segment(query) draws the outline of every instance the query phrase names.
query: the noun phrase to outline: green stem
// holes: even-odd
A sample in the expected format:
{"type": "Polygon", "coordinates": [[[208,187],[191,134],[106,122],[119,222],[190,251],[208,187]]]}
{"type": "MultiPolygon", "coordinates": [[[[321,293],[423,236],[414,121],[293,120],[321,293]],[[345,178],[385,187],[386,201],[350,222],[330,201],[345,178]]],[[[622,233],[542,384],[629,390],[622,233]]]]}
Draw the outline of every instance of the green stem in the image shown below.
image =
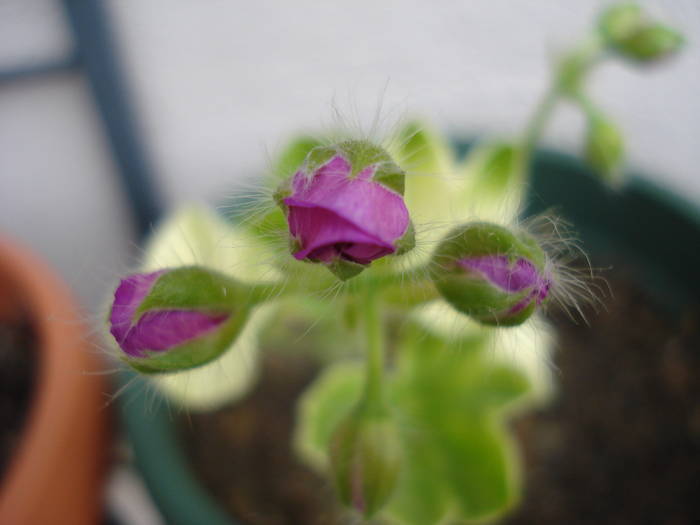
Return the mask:
{"type": "MultiPolygon", "coordinates": [[[[438,296],[431,283],[428,270],[423,266],[412,271],[410,278],[400,273],[365,274],[360,277],[363,288],[372,288],[376,291],[383,290],[388,291],[387,302],[408,307],[434,299],[438,296]]],[[[326,282],[315,282],[306,279],[298,283],[291,279],[283,283],[253,284],[250,288],[249,299],[254,304],[281,297],[286,297],[298,294],[322,294],[328,291],[330,285],[326,282]]]]}
{"type": "Polygon", "coordinates": [[[365,388],[363,401],[366,407],[379,408],[383,405],[383,390],[382,386],[384,363],[384,336],[379,304],[379,295],[374,287],[368,284],[366,288],[365,299],[362,306],[363,314],[363,327],[366,339],[366,369],[365,388]]]}
{"type": "Polygon", "coordinates": [[[521,141],[523,169],[525,173],[529,173],[529,166],[534,149],[540,140],[545,127],[558,101],[566,95],[575,98],[584,97],[581,88],[586,76],[592,68],[604,56],[605,44],[602,38],[597,34],[593,34],[580,45],[563,58],[556,67],[550,86],[538,104],[526,128],[521,141]]]}
{"type": "Polygon", "coordinates": [[[536,144],[539,142],[545,126],[551,115],[561,95],[561,89],[558,82],[553,82],[538,104],[527,126],[522,139],[522,146],[523,161],[526,168],[528,167],[532,153],[536,144]]]}
{"type": "Polygon", "coordinates": [[[589,97],[582,92],[575,93],[574,99],[576,100],[588,119],[595,119],[599,113],[598,109],[589,97]]]}

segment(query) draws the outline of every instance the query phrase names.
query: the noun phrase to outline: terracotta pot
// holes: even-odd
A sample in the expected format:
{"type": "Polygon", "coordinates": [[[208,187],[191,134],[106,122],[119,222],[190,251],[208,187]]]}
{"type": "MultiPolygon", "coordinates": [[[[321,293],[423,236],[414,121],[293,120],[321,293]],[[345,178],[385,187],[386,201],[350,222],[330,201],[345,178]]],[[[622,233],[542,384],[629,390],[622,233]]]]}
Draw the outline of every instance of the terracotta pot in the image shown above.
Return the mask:
{"type": "Polygon", "coordinates": [[[107,411],[103,408],[106,389],[101,376],[90,375],[99,368],[99,358],[89,340],[78,309],[68,289],[44,263],[26,249],[5,238],[0,238],[0,315],[9,315],[21,305],[31,314],[37,339],[36,386],[18,447],[0,484],[0,525],[95,524],[101,519],[102,482],[106,463],[107,411]]]}

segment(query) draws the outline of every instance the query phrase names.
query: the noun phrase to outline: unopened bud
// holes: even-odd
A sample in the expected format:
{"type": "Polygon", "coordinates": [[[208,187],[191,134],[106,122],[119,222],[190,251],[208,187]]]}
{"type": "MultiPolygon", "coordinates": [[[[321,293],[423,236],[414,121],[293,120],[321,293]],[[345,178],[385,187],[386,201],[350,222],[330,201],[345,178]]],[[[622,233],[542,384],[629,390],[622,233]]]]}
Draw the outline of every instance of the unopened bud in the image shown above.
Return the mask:
{"type": "Polygon", "coordinates": [[[442,296],[458,310],[485,324],[505,326],[514,326],[522,323],[548,298],[552,281],[547,266],[546,255],[534,238],[524,233],[516,234],[499,225],[481,222],[459,226],[449,233],[438,247],[432,261],[431,273],[435,284],[442,296]]]}
{"type": "Polygon", "coordinates": [[[622,137],[616,126],[609,120],[599,115],[591,115],[589,118],[584,151],[587,162],[601,175],[610,182],[614,182],[621,172],[621,165],[624,155],[624,145],[622,137]]]}
{"type": "Polygon", "coordinates": [[[395,425],[389,416],[377,414],[369,414],[359,410],[352,413],[342,421],[333,434],[330,446],[331,465],[339,497],[344,504],[353,507],[367,517],[374,515],[390,498],[396,485],[400,464],[400,444],[395,425]]]}
{"type": "Polygon", "coordinates": [[[312,149],[301,167],[291,179],[283,183],[274,196],[286,214],[291,236],[292,253],[295,258],[324,264],[343,281],[360,272],[374,260],[392,254],[403,253],[412,248],[413,231],[403,196],[405,174],[383,149],[366,141],[345,141],[333,146],[322,146],[312,149]]]}
{"type": "Polygon", "coordinates": [[[206,363],[217,357],[231,345],[245,323],[249,311],[246,305],[248,290],[234,280],[221,274],[202,267],[185,267],[142,274],[134,274],[122,279],[115,292],[109,318],[110,332],[119,346],[122,360],[138,371],[145,373],[156,373],[189,369],[206,363]]]}
{"type": "Polygon", "coordinates": [[[601,33],[610,47],[614,49],[624,57],[641,62],[649,62],[661,59],[679,50],[684,42],[682,35],[674,30],[649,19],[639,6],[634,4],[623,4],[608,8],[601,16],[599,25],[601,33]]]}

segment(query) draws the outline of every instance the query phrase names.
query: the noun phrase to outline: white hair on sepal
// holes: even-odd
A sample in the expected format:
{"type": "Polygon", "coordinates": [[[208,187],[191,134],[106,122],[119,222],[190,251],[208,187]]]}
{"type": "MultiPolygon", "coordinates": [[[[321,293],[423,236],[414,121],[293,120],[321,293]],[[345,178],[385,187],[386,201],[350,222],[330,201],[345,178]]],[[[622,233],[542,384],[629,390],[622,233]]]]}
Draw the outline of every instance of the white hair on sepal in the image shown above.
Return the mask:
{"type": "Polygon", "coordinates": [[[612,294],[607,279],[598,274],[601,270],[592,266],[579,238],[568,221],[555,213],[549,211],[528,218],[519,222],[517,227],[535,239],[546,255],[545,274],[551,277],[552,285],[549,292],[553,302],[563,310],[572,321],[576,321],[577,317],[587,323],[585,310],[589,308],[595,311],[605,306],[604,297],[612,294]]]}

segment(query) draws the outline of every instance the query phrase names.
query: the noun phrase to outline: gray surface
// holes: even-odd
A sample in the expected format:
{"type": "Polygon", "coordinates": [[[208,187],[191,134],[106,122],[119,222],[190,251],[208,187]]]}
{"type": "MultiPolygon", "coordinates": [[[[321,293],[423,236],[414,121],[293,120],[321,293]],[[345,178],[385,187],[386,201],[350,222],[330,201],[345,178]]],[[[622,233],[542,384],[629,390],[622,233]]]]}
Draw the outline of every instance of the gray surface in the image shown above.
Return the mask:
{"type": "MultiPolygon", "coordinates": [[[[562,2],[553,0],[430,2],[382,2],[359,0],[352,2],[251,2],[211,1],[204,4],[180,0],[111,0],[109,4],[149,148],[171,204],[194,198],[219,199],[238,179],[265,171],[270,155],[297,129],[317,131],[328,125],[332,98],[349,118],[367,126],[374,115],[376,101],[385,90],[383,114],[390,123],[402,115],[429,116],[438,127],[455,132],[505,134],[519,130],[546,84],[549,60],[586,30],[601,1],[562,2]]],[[[85,86],[77,77],[67,76],[44,82],[19,84],[0,89],[0,228],[25,239],[56,264],[91,307],[97,305],[116,270],[128,266],[129,241],[123,217],[125,207],[112,179],[112,168],[85,86]]],[[[700,55],[693,36],[700,33],[700,4],[695,0],[658,0],[645,3],[689,35],[689,48],[677,59],[646,71],[606,64],[592,80],[592,93],[626,132],[631,165],[656,176],[662,183],[700,203],[700,149],[697,144],[700,128],[700,55]]],[[[70,48],[59,8],[50,0],[0,0],[0,67],[56,55],[70,48]]],[[[575,111],[565,107],[548,131],[546,142],[576,152],[583,120],[575,111]]]]}

